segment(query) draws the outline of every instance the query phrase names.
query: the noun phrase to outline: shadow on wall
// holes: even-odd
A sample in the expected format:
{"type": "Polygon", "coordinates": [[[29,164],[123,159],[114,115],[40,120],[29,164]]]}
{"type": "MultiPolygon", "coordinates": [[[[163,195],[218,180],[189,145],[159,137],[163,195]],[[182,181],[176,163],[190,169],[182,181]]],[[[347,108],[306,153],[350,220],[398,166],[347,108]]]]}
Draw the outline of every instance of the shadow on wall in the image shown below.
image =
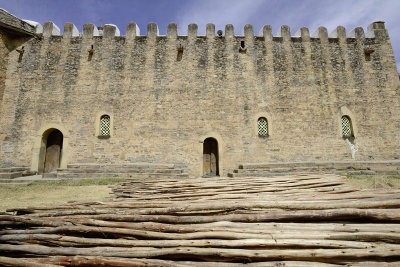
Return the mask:
{"type": "Polygon", "coordinates": [[[56,172],[58,168],[60,168],[61,159],[62,155],[63,141],[63,135],[61,131],[57,129],[52,128],[45,131],[42,136],[40,151],[39,158],[39,162],[38,173],[40,174],[47,173],[56,172]]]}
{"type": "Polygon", "coordinates": [[[204,140],[203,147],[203,177],[206,177],[219,176],[219,167],[218,142],[216,139],[212,138],[207,138],[204,140]]]}

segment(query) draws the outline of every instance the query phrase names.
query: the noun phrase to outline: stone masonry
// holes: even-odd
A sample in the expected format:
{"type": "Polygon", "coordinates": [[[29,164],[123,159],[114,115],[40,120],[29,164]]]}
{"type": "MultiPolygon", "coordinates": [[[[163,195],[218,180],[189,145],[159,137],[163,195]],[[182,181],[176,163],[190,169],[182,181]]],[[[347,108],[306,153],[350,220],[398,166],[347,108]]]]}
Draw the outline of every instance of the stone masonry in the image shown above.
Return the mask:
{"type": "Polygon", "coordinates": [[[65,23],[63,34],[52,22],[45,22],[41,33],[37,25],[27,32],[19,31],[17,36],[1,25],[6,23],[0,23],[0,96],[0,166],[11,167],[29,166],[36,172],[43,163],[43,138],[50,129],[57,129],[63,134],[63,140],[60,167],[65,168],[70,164],[123,164],[138,163],[171,164],[187,170],[190,175],[203,176],[203,141],[210,137],[218,141],[219,175],[225,175],[241,162],[268,162],[352,160],[352,151],[342,134],[341,117],[345,115],[351,118],[356,160],[395,160],[400,158],[400,97],[399,80],[389,36],[383,22],[374,22],[367,29],[357,28],[347,33],[341,26],[328,35],[326,28],[320,27],[311,37],[308,28],[302,28],[293,35],[288,26],[282,26],[274,37],[270,26],[264,26],[256,36],[251,25],[245,25],[242,36],[235,36],[233,26],[227,25],[221,37],[217,35],[213,24],[207,24],[206,36],[199,36],[197,25],[189,24],[187,36],[177,36],[177,24],[169,23],[166,36],[159,36],[157,24],[152,23],[147,26],[147,34],[142,36],[136,23],[127,24],[126,36],[119,36],[119,28],[107,24],[101,32],[92,24],[85,24],[81,34],[72,23],[65,23]],[[111,132],[107,138],[99,137],[99,121],[104,114],[110,117],[111,132]],[[268,136],[260,137],[257,132],[257,120],[262,117],[268,121],[268,136]],[[16,40],[21,42],[11,48],[6,46],[16,40]]]}

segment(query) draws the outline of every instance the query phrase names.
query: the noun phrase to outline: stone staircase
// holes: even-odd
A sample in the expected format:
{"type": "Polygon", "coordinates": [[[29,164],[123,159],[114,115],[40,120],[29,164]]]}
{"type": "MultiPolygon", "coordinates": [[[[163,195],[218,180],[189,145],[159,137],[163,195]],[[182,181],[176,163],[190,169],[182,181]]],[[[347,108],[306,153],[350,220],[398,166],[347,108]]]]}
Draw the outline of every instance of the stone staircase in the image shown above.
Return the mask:
{"type": "Polygon", "coordinates": [[[293,174],[301,174],[317,172],[342,174],[365,175],[375,175],[379,174],[392,175],[400,175],[400,160],[389,160],[387,161],[326,161],[304,162],[279,162],[257,163],[245,163],[239,164],[238,168],[233,170],[233,172],[228,173],[228,177],[235,177],[258,176],[262,177],[293,174]]]}
{"type": "Polygon", "coordinates": [[[86,178],[162,178],[166,177],[181,178],[189,178],[188,174],[185,169],[177,167],[173,164],[145,163],[114,164],[96,164],[87,163],[83,164],[69,164],[66,169],[57,169],[56,178],[79,178],[77,179],[86,178]]]}
{"type": "Polygon", "coordinates": [[[0,168],[0,179],[12,179],[20,177],[29,175],[33,175],[34,174],[30,172],[30,168],[28,167],[8,167],[6,168],[0,168]]]}

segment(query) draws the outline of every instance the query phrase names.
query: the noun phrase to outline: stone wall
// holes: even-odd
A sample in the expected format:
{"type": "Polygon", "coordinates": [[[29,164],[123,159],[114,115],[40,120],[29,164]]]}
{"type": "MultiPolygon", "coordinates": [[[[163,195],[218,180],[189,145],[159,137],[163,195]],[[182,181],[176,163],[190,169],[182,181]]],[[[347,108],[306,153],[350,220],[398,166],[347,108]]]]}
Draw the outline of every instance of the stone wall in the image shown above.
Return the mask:
{"type": "Polygon", "coordinates": [[[8,52],[9,52],[6,46],[6,37],[1,31],[0,33],[0,108],[1,110],[3,95],[4,93],[6,76],[8,60],[8,52]]]}
{"type": "MultiPolygon", "coordinates": [[[[14,51],[18,54],[17,61],[21,61],[23,54],[23,48],[16,50],[16,48],[20,46],[26,42],[35,35],[35,27],[24,21],[10,14],[4,10],[0,8],[0,113],[3,109],[3,97],[6,90],[7,70],[13,63],[9,61],[9,56],[10,52],[14,51]]],[[[5,158],[6,156],[0,153],[0,157],[2,157],[2,162],[12,162],[12,160],[5,158]]],[[[8,131],[10,129],[6,129],[2,126],[0,126],[0,135],[8,131]]],[[[9,141],[10,137],[8,136],[4,136],[4,140],[0,141],[9,141]]],[[[5,110],[2,112],[8,112],[7,107],[4,107],[5,110]]],[[[2,150],[2,146],[0,143],[0,151],[2,150]]],[[[12,145],[14,144],[10,144],[10,149],[12,145]]]]}
{"type": "Polygon", "coordinates": [[[35,32],[37,32],[35,26],[32,25],[26,21],[24,21],[18,18],[4,10],[0,8],[0,28],[5,29],[10,32],[15,34],[16,32],[20,35],[25,35],[34,36],[35,32]]]}
{"type": "Polygon", "coordinates": [[[54,25],[46,22],[42,39],[34,38],[24,44],[25,52],[20,63],[17,59],[19,55],[16,51],[10,53],[1,117],[0,150],[0,165],[37,167],[38,147],[42,134],[50,128],[58,128],[64,135],[63,167],[68,163],[109,163],[140,162],[173,163],[187,167],[191,175],[202,175],[204,138],[213,137],[218,140],[220,172],[223,176],[240,162],[339,160],[351,160],[351,149],[341,135],[341,115],[348,115],[352,119],[358,160],[395,159],[400,158],[400,91],[398,87],[398,76],[390,41],[383,23],[372,23],[366,34],[360,27],[346,35],[344,27],[338,27],[329,37],[323,26],[311,37],[306,27],[291,37],[289,26],[283,26],[275,37],[268,25],[263,28],[260,36],[254,36],[252,25],[246,25],[243,36],[233,36],[233,26],[227,25],[224,36],[218,37],[212,24],[207,25],[206,36],[197,36],[197,25],[189,25],[188,36],[177,36],[177,24],[170,24],[166,36],[158,36],[157,25],[149,23],[146,36],[140,36],[136,24],[128,24],[126,36],[122,37],[114,26],[106,24],[103,36],[99,36],[94,24],[86,24],[82,35],[78,35],[73,24],[66,24],[63,36],[54,36],[54,25]],[[111,138],[99,138],[98,128],[100,117],[106,113],[112,118],[111,138]],[[257,120],[260,116],[268,119],[269,137],[259,137],[257,133],[257,120]],[[182,58],[178,61],[178,50],[183,50],[182,58]]]}

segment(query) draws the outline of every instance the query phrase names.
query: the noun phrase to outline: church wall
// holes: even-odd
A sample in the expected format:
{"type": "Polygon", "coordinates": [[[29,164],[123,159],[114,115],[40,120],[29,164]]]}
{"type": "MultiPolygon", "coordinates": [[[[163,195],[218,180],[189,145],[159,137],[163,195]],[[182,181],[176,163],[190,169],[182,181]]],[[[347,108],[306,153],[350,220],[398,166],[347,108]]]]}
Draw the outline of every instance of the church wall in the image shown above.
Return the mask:
{"type": "Polygon", "coordinates": [[[3,32],[0,31],[0,107],[1,109],[1,105],[5,87],[6,74],[7,70],[8,52],[9,52],[6,46],[7,39],[3,32]]]}
{"type": "Polygon", "coordinates": [[[68,163],[89,163],[157,162],[173,163],[187,167],[191,175],[202,175],[202,141],[208,137],[213,137],[219,141],[220,172],[223,176],[241,162],[351,160],[351,149],[342,137],[340,117],[347,114],[352,119],[358,160],[398,159],[400,155],[400,94],[396,67],[386,30],[380,23],[364,34],[361,28],[346,35],[340,26],[331,38],[322,27],[311,37],[305,27],[293,38],[288,27],[283,25],[277,36],[272,36],[270,26],[263,27],[262,36],[255,36],[250,25],[245,26],[244,36],[233,36],[233,26],[227,25],[224,37],[216,37],[212,25],[207,26],[207,36],[197,36],[197,25],[189,25],[188,36],[177,36],[176,25],[169,25],[167,36],[158,36],[156,24],[149,24],[147,36],[136,35],[136,25],[129,24],[126,36],[114,36],[116,29],[112,26],[106,26],[103,36],[93,36],[93,25],[85,25],[83,36],[73,36],[68,27],[63,36],[52,36],[52,23],[45,23],[43,39],[32,39],[24,44],[25,52],[20,63],[17,59],[19,55],[16,51],[10,53],[1,114],[1,165],[30,166],[37,156],[35,143],[47,128],[56,127],[69,139],[64,160],[68,163]],[[111,138],[99,138],[98,125],[100,117],[105,114],[112,116],[111,138]],[[269,125],[269,137],[259,137],[257,133],[257,121],[258,117],[266,117],[269,125]],[[178,61],[178,50],[183,48],[182,58],[178,61]],[[372,51],[367,61],[365,50],[372,51]],[[239,49],[243,40],[246,49],[239,49]],[[375,38],[369,38],[372,30],[375,38]]]}

